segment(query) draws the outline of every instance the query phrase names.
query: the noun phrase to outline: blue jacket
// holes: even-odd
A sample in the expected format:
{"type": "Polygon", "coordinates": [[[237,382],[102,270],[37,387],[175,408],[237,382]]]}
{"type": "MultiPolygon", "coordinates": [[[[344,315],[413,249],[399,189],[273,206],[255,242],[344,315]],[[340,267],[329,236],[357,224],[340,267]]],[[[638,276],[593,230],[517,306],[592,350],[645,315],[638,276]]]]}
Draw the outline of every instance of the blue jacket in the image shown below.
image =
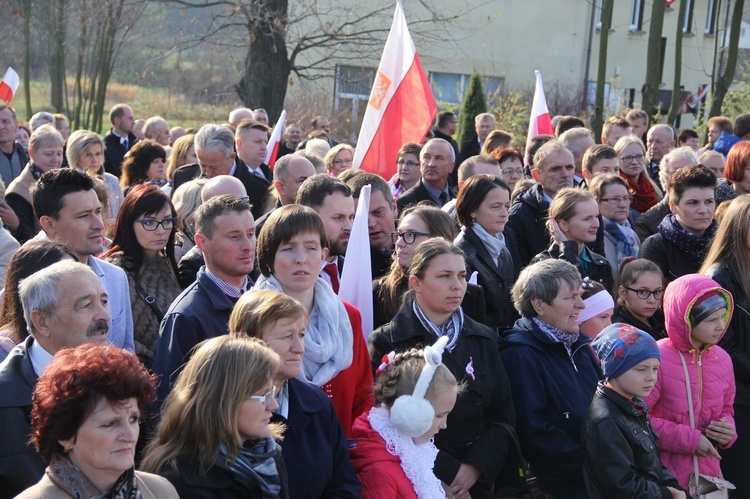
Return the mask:
{"type": "Polygon", "coordinates": [[[272,422],[283,422],[287,425],[282,443],[282,455],[288,475],[289,497],[297,499],[341,498],[356,498],[361,496],[361,487],[350,461],[348,443],[330,400],[319,387],[294,378],[287,382],[289,406],[287,420],[275,413],[272,422]]]}
{"type": "Polygon", "coordinates": [[[162,401],[167,397],[183,365],[188,360],[191,349],[206,339],[228,334],[228,321],[233,307],[237,300],[226,295],[206,274],[204,265],[199,271],[195,282],[185,289],[170,306],[160,326],[158,343],[152,371],[160,377],[160,383],[157,389],[157,400],[162,401]]]}
{"type": "Polygon", "coordinates": [[[581,445],[582,429],[587,410],[602,375],[588,338],[581,334],[572,347],[572,359],[562,343],[552,341],[530,318],[523,317],[516,322],[513,329],[508,330],[500,342],[501,356],[509,378],[516,412],[517,431],[523,451],[539,481],[541,488],[550,492],[555,499],[578,499],[587,497],[583,479],[583,451],[581,445]]]}

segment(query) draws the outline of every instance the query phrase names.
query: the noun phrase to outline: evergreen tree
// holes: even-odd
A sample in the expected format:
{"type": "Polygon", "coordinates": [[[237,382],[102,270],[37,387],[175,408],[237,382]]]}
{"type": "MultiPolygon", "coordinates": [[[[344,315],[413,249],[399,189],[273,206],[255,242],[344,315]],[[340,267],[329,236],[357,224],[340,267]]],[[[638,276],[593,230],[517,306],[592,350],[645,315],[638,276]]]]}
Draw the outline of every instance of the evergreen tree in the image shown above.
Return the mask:
{"type": "Polygon", "coordinates": [[[487,112],[487,104],[480,75],[475,70],[471,77],[468,90],[465,94],[463,104],[460,113],[458,135],[458,143],[462,145],[465,141],[472,140],[476,140],[477,136],[475,128],[475,117],[479,114],[487,112]]]}

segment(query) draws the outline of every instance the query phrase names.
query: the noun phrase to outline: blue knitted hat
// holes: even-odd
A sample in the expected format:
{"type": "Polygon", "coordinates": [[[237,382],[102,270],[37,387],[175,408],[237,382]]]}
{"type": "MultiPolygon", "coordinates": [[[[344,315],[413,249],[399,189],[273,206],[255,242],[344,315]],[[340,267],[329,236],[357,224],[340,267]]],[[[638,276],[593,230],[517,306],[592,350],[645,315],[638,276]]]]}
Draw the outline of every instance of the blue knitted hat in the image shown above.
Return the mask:
{"type": "Polygon", "coordinates": [[[630,325],[622,323],[616,323],[607,327],[593,340],[592,345],[600,360],[602,369],[606,379],[617,378],[633,367],[648,359],[655,358],[660,360],[660,350],[654,338],[647,333],[630,325]]]}

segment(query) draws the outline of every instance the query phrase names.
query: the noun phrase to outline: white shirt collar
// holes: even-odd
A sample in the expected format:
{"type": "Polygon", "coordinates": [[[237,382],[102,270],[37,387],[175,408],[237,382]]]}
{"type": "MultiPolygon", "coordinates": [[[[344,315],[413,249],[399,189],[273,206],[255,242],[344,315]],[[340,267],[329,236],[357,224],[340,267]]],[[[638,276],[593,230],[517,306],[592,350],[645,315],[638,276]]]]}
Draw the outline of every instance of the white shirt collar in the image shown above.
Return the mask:
{"type": "Polygon", "coordinates": [[[33,341],[29,350],[29,357],[37,377],[40,377],[47,366],[52,360],[53,356],[42,347],[41,347],[37,341],[33,341]]]}

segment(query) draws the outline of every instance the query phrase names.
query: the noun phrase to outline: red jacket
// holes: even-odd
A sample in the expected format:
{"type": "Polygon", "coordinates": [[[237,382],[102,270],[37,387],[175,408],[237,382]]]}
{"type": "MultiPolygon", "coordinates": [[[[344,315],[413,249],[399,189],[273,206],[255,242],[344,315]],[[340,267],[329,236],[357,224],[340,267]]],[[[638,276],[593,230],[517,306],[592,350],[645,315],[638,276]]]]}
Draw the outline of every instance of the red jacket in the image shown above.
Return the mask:
{"type": "Polygon", "coordinates": [[[357,418],[352,428],[350,436],[350,456],[352,464],[362,485],[362,499],[378,499],[382,498],[395,499],[418,499],[413,486],[403,470],[400,458],[388,452],[385,442],[378,432],[372,429],[368,417],[368,413],[364,413],[357,418]]]}
{"type": "Polygon", "coordinates": [[[353,421],[361,414],[369,411],[374,402],[373,381],[369,354],[362,330],[362,319],[359,311],[355,306],[343,301],[344,305],[348,314],[351,324],[354,338],[353,343],[353,357],[351,366],[339,373],[327,383],[321,387],[331,400],[337,416],[343,427],[344,433],[348,436],[352,428],[353,421]]]}

